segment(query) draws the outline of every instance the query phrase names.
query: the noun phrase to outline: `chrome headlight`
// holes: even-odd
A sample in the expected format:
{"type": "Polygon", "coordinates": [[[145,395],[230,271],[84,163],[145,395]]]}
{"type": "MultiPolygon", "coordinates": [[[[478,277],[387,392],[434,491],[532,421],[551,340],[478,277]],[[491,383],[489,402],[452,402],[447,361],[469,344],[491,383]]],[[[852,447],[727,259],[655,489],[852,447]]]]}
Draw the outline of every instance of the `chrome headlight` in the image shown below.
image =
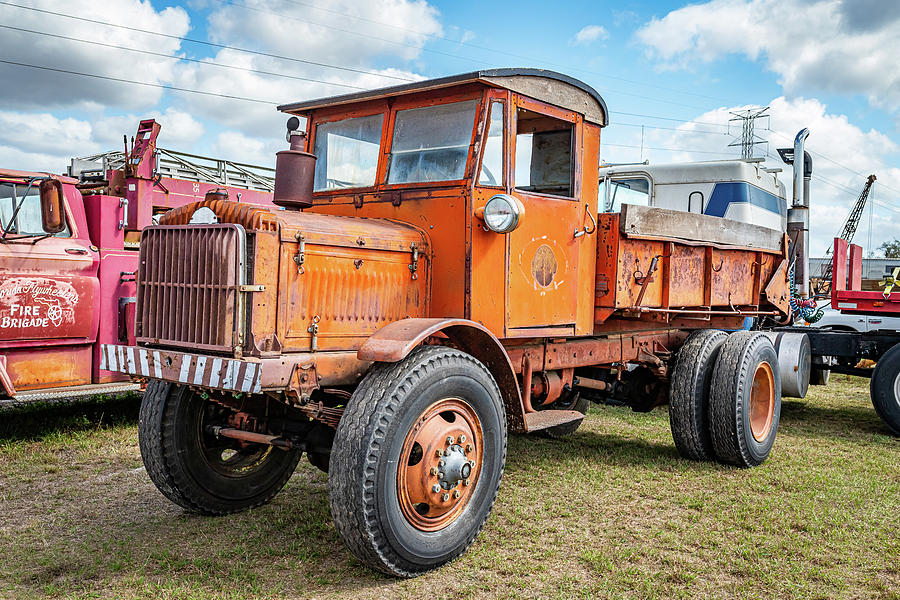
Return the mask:
{"type": "Polygon", "coordinates": [[[490,198],[484,208],[483,217],[486,226],[493,231],[499,233],[508,233],[514,230],[517,226],[521,217],[524,213],[524,208],[520,202],[513,196],[505,194],[499,194],[490,198]]]}

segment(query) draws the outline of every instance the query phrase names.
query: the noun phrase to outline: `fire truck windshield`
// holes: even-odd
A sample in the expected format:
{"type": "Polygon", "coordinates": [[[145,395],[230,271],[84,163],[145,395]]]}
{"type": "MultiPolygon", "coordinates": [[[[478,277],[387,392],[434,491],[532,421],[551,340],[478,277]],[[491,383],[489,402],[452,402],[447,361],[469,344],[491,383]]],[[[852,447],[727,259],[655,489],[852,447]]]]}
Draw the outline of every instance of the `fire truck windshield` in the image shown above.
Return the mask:
{"type": "MultiPolygon", "coordinates": [[[[0,225],[4,238],[9,234],[16,234],[20,236],[45,236],[50,235],[44,231],[41,217],[40,194],[40,187],[36,184],[30,186],[26,183],[0,182],[0,225]]],[[[58,237],[70,237],[68,225],[64,230],[54,235],[58,237]]]]}

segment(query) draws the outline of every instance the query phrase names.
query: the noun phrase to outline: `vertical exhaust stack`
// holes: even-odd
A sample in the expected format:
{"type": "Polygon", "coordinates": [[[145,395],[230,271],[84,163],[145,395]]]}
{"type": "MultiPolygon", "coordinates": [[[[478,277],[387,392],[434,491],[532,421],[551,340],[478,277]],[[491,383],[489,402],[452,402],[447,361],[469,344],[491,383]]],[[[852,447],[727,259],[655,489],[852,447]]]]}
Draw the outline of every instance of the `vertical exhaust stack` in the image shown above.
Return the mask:
{"type": "Polygon", "coordinates": [[[812,158],[804,151],[805,143],[810,131],[805,127],[797,133],[792,151],[788,149],[780,152],[784,161],[793,164],[793,205],[788,211],[788,232],[792,239],[796,240],[797,250],[795,254],[794,279],[798,296],[806,300],[809,296],[809,190],[812,168],[812,158]],[[792,156],[787,156],[788,152],[792,152],[792,156]]]}
{"type": "Polygon", "coordinates": [[[287,121],[287,139],[290,143],[290,149],[277,152],[276,158],[276,169],[273,200],[274,204],[290,210],[299,210],[311,207],[313,203],[313,191],[316,159],[315,155],[305,152],[306,140],[305,132],[299,129],[300,121],[295,115],[287,121]]]}

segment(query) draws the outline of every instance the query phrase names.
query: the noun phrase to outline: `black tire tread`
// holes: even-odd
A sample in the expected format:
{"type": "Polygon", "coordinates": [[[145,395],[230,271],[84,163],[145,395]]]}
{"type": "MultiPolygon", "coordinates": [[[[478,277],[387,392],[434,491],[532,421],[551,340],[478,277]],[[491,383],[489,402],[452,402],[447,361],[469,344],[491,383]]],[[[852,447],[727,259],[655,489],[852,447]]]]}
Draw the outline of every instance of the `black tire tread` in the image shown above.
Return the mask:
{"type": "Polygon", "coordinates": [[[875,412],[894,434],[900,436],[900,416],[896,409],[897,400],[894,395],[893,383],[897,375],[896,371],[892,373],[888,371],[895,362],[899,362],[900,344],[889,349],[877,362],[870,381],[870,396],[875,412]]]}
{"type": "MultiPolygon", "coordinates": [[[[493,383],[493,378],[483,364],[468,354],[443,346],[425,346],[415,350],[402,362],[377,364],[366,374],[354,393],[354,401],[349,402],[340,422],[331,456],[329,479],[329,494],[332,517],[337,529],[348,548],[361,562],[374,569],[394,576],[414,577],[427,570],[400,557],[390,546],[380,526],[376,512],[375,481],[375,466],[379,446],[383,443],[389,420],[396,412],[402,395],[415,381],[434,369],[440,369],[447,361],[466,361],[483,370],[493,383]],[[408,366],[412,360],[418,363],[410,370],[408,366]],[[363,481],[357,480],[361,472],[363,481]]],[[[484,519],[474,530],[467,541],[449,561],[459,556],[469,547],[483,527],[496,499],[505,465],[506,449],[505,444],[500,463],[500,477],[484,519]]],[[[506,436],[506,413],[501,415],[502,436],[506,436]]],[[[496,395],[500,398],[500,392],[494,383],[496,395]]]]}
{"type": "Polygon", "coordinates": [[[711,381],[718,352],[729,335],[722,330],[706,329],[693,332],[678,351],[671,380],[669,413],[672,436],[677,449],[682,457],[698,461],[713,461],[715,457],[707,416],[711,381]]]}
{"type": "Polygon", "coordinates": [[[174,412],[174,404],[168,401],[170,395],[178,392],[178,387],[155,379],[148,386],[142,401],[139,417],[139,444],[143,461],[148,474],[156,486],[169,500],[191,512],[212,516],[230,514],[258,507],[268,502],[277,495],[291,477],[301,457],[300,451],[291,451],[293,458],[275,483],[252,503],[244,503],[237,507],[216,499],[199,491],[193,480],[173,458],[179,450],[172,445],[177,425],[168,413],[174,412]]]}
{"type": "MultiPolygon", "coordinates": [[[[730,334],[721,349],[716,364],[710,393],[709,427],[715,455],[720,462],[741,467],[757,466],[761,463],[753,458],[747,450],[748,443],[742,421],[744,409],[742,388],[753,380],[749,370],[757,365],[752,363],[753,349],[760,344],[771,344],[771,340],[762,333],[750,331],[740,331],[730,334]]],[[[777,363],[773,370],[777,378],[777,363]]],[[[772,424],[777,431],[778,422],[772,424]]]]}

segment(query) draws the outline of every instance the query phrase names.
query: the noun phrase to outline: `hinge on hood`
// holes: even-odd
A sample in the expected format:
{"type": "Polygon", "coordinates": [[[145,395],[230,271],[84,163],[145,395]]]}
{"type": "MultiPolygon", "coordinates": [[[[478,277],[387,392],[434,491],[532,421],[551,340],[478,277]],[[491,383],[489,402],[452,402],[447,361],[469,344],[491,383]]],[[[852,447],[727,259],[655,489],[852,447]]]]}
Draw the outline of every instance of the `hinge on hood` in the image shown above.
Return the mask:
{"type": "Polygon", "coordinates": [[[413,280],[417,280],[417,274],[418,262],[419,254],[417,244],[413,242],[410,246],[410,249],[412,253],[412,261],[408,267],[411,272],[411,276],[413,280]]]}

